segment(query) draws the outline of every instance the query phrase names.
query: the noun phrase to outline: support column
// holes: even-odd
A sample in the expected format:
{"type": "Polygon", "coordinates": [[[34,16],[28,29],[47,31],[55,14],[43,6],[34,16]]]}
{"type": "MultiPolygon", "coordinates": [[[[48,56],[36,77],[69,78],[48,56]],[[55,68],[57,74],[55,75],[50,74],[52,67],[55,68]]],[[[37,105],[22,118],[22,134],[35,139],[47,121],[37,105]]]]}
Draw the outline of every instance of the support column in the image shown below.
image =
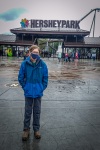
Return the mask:
{"type": "Polygon", "coordinates": [[[34,36],[32,34],[32,41],[34,44],[34,36]]]}
{"type": "Polygon", "coordinates": [[[63,62],[65,57],[64,48],[64,41],[62,44],[62,62],[63,62]]]}
{"type": "Polygon", "coordinates": [[[23,41],[23,37],[24,35],[22,33],[22,43],[23,41]]]}
{"type": "Polygon", "coordinates": [[[18,50],[16,45],[16,55],[18,58],[18,50]]]}
{"type": "Polygon", "coordinates": [[[48,42],[47,40],[45,49],[47,52],[47,56],[49,59],[49,51],[48,42]]]}
{"type": "Polygon", "coordinates": [[[100,61],[100,48],[97,49],[99,49],[98,58],[100,61]]]}

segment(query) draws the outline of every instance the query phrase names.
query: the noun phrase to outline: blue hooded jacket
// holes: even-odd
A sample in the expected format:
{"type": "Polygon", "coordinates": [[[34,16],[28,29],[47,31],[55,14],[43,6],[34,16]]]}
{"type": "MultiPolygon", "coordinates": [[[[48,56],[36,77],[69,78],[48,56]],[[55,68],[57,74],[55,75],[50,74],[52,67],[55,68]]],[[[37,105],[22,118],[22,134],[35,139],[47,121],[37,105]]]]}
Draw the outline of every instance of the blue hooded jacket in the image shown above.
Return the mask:
{"type": "Polygon", "coordinates": [[[25,98],[26,97],[28,97],[35,98],[43,96],[43,92],[46,88],[48,84],[48,70],[47,66],[44,61],[40,59],[36,61],[36,65],[34,66],[33,66],[31,61],[29,56],[27,59],[22,62],[21,66],[19,71],[18,80],[24,91],[25,98]]]}

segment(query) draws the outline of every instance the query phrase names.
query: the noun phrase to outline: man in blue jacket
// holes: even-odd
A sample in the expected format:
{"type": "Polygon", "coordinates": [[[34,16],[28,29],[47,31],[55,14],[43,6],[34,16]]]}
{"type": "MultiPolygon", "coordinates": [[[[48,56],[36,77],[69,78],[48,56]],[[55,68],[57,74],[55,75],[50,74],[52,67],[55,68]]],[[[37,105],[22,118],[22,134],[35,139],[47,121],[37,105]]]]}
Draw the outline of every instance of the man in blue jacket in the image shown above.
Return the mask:
{"type": "Polygon", "coordinates": [[[41,104],[41,98],[43,95],[43,91],[47,88],[48,82],[48,70],[47,66],[44,61],[40,58],[39,53],[40,55],[40,50],[38,46],[36,45],[32,45],[29,50],[29,57],[27,57],[27,59],[22,62],[21,66],[19,71],[18,80],[24,91],[25,101],[25,107],[24,122],[24,126],[23,131],[22,140],[26,141],[29,137],[30,131],[30,123],[32,111],[33,109],[33,125],[34,135],[36,139],[40,139],[41,137],[40,132],[39,134],[40,122],[41,104]]]}

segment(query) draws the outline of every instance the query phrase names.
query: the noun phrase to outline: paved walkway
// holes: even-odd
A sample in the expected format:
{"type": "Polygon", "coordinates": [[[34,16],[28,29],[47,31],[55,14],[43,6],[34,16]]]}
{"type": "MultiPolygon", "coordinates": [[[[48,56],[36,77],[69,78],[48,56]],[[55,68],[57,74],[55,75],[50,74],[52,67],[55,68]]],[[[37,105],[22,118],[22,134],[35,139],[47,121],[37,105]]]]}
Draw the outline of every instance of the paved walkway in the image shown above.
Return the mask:
{"type": "Polygon", "coordinates": [[[64,63],[60,62],[60,64],[56,58],[46,58],[43,60],[47,63],[49,71],[49,83],[48,87],[45,91],[42,100],[41,125],[40,131],[42,135],[41,141],[34,139],[32,128],[32,121],[31,124],[31,134],[29,140],[26,142],[22,142],[21,138],[22,134],[23,125],[24,109],[24,100],[23,91],[18,84],[17,77],[20,64],[22,62],[22,58],[16,59],[18,58],[0,58],[0,119],[0,150],[100,150],[100,61],[84,60],[80,60],[76,66],[74,62],[68,63],[64,63]]]}

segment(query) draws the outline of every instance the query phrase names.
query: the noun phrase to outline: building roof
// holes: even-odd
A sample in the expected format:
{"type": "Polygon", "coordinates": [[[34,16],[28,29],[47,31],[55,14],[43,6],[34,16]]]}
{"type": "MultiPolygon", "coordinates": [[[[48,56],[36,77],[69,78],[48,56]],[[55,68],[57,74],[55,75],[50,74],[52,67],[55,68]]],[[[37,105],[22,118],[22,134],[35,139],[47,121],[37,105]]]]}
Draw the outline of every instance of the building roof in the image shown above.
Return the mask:
{"type": "Polygon", "coordinates": [[[0,34],[0,41],[3,42],[15,42],[16,39],[16,35],[12,35],[0,34]]]}
{"type": "Polygon", "coordinates": [[[26,34],[24,33],[34,34],[34,35],[39,37],[40,39],[42,35],[42,37],[47,37],[47,35],[49,39],[50,35],[52,35],[52,37],[56,37],[56,36],[61,38],[66,35],[71,35],[75,34],[76,35],[81,35],[86,36],[90,34],[90,32],[85,30],[79,29],[65,28],[16,28],[9,30],[12,31],[10,32],[14,34],[21,33],[26,34]]]}
{"type": "Polygon", "coordinates": [[[100,37],[86,37],[84,38],[85,44],[100,44],[100,37]]]}
{"type": "Polygon", "coordinates": [[[35,31],[41,31],[39,32],[44,31],[45,31],[52,32],[50,31],[63,32],[61,31],[66,32],[90,32],[82,29],[66,28],[42,28],[44,27],[40,28],[30,28],[28,27],[24,28],[20,27],[22,28],[14,28],[9,30],[12,31],[19,31],[17,30],[22,31],[29,31],[27,32],[32,31],[30,32],[35,31]]]}

